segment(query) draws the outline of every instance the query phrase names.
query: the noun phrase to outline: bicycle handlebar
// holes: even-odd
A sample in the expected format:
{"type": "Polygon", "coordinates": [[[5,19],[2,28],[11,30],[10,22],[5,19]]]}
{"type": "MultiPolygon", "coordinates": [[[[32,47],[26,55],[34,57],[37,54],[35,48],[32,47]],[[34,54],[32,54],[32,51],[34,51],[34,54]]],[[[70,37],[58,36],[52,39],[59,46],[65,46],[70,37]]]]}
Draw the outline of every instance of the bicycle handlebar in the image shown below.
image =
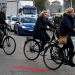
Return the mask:
{"type": "Polygon", "coordinates": [[[54,32],[58,29],[56,29],[48,28],[50,29],[46,29],[54,32]]]}

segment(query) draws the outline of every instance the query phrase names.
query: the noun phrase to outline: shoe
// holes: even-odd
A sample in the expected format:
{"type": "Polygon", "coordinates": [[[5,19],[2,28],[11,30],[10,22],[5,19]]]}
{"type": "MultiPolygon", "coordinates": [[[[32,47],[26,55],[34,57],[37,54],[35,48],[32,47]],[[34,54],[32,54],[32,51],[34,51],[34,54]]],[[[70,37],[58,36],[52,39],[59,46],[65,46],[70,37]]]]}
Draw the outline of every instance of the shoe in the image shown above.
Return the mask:
{"type": "Polygon", "coordinates": [[[0,45],[0,49],[1,47],[3,50],[3,45],[0,45]]]}
{"type": "MultiPolygon", "coordinates": [[[[44,51],[39,53],[41,54],[39,55],[43,56],[44,55],[44,51]]],[[[46,54],[45,53],[45,55],[46,55],[46,54]]]]}
{"type": "Polygon", "coordinates": [[[40,52],[40,55],[43,56],[44,54],[44,52],[40,52]]]}
{"type": "Polygon", "coordinates": [[[70,67],[75,67],[75,64],[73,62],[69,62],[68,65],[72,66],[70,67]]]}

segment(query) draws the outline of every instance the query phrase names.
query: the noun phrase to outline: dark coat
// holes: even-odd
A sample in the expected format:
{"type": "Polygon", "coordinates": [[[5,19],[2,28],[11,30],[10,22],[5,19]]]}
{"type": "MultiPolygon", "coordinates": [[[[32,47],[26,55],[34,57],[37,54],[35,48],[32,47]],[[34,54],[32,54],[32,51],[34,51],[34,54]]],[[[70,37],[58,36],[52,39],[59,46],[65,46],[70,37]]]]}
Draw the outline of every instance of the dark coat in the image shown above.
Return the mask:
{"type": "Polygon", "coordinates": [[[52,28],[56,29],[57,27],[52,25],[49,21],[48,19],[44,20],[43,17],[39,17],[36,22],[36,23],[33,33],[33,38],[35,39],[39,39],[39,37],[43,36],[41,35],[45,36],[46,32],[47,25],[52,28]]]}
{"type": "Polygon", "coordinates": [[[3,12],[0,12],[0,24],[4,24],[7,25],[7,23],[5,21],[5,16],[3,12]]]}
{"type": "Polygon", "coordinates": [[[60,35],[68,35],[71,31],[72,33],[73,29],[74,21],[72,17],[65,13],[63,16],[60,26],[60,35]]]}

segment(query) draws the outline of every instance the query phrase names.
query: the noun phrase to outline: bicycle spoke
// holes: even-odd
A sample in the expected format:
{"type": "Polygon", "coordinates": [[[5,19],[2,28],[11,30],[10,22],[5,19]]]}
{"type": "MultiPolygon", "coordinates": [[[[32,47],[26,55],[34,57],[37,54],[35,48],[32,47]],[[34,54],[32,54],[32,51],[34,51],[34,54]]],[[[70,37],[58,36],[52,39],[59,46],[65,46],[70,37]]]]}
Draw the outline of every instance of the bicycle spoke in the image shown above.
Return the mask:
{"type": "Polygon", "coordinates": [[[32,39],[31,39],[29,40],[28,40],[24,46],[24,54],[27,59],[31,60],[35,60],[39,55],[40,52],[39,49],[40,51],[38,43],[32,39]]]}
{"type": "Polygon", "coordinates": [[[57,49],[59,49],[59,47],[57,46],[49,46],[47,50],[48,51],[45,51],[43,58],[44,63],[46,67],[52,70],[55,70],[59,68],[62,64],[63,62],[61,57],[61,59],[59,58],[57,49]],[[45,55],[46,53],[46,57],[45,55]]]}
{"type": "Polygon", "coordinates": [[[16,43],[13,37],[9,36],[6,38],[5,37],[3,44],[4,48],[3,49],[6,54],[9,55],[13,54],[16,48],[16,43]]]}

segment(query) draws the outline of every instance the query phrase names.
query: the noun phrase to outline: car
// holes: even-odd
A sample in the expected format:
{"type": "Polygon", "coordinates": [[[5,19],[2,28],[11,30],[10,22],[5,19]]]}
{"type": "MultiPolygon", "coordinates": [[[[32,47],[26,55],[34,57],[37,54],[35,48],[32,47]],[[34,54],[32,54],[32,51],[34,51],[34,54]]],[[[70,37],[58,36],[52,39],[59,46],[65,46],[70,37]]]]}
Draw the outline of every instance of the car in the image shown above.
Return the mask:
{"type": "Polygon", "coordinates": [[[17,33],[18,35],[23,34],[32,34],[32,32],[35,26],[36,20],[36,18],[28,17],[20,17],[19,21],[16,22],[14,26],[14,33],[17,33]]]}
{"type": "Polygon", "coordinates": [[[5,20],[8,25],[9,25],[9,20],[10,22],[11,15],[7,15],[6,18],[6,20],[5,20]]]}
{"type": "Polygon", "coordinates": [[[59,27],[60,24],[63,17],[63,14],[65,13],[55,13],[53,14],[54,24],[55,26],[59,27]]]}
{"type": "Polygon", "coordinates": [[[53,17],[50,17],[48,18],[51,23],[53,23],[53,17]]]}
{"type": "Polygon", "coordinates": [[[52,21],[52,17],[49,17],[49,21],[52,21]]]}
{"type": "Polygon", "coordinates": [[[19,18],[16,16],[12,16],[10,19],[10,27],[9,28],[10,30],[14,30],[14,25],[16,21],[19,21],[19,18]]]}

